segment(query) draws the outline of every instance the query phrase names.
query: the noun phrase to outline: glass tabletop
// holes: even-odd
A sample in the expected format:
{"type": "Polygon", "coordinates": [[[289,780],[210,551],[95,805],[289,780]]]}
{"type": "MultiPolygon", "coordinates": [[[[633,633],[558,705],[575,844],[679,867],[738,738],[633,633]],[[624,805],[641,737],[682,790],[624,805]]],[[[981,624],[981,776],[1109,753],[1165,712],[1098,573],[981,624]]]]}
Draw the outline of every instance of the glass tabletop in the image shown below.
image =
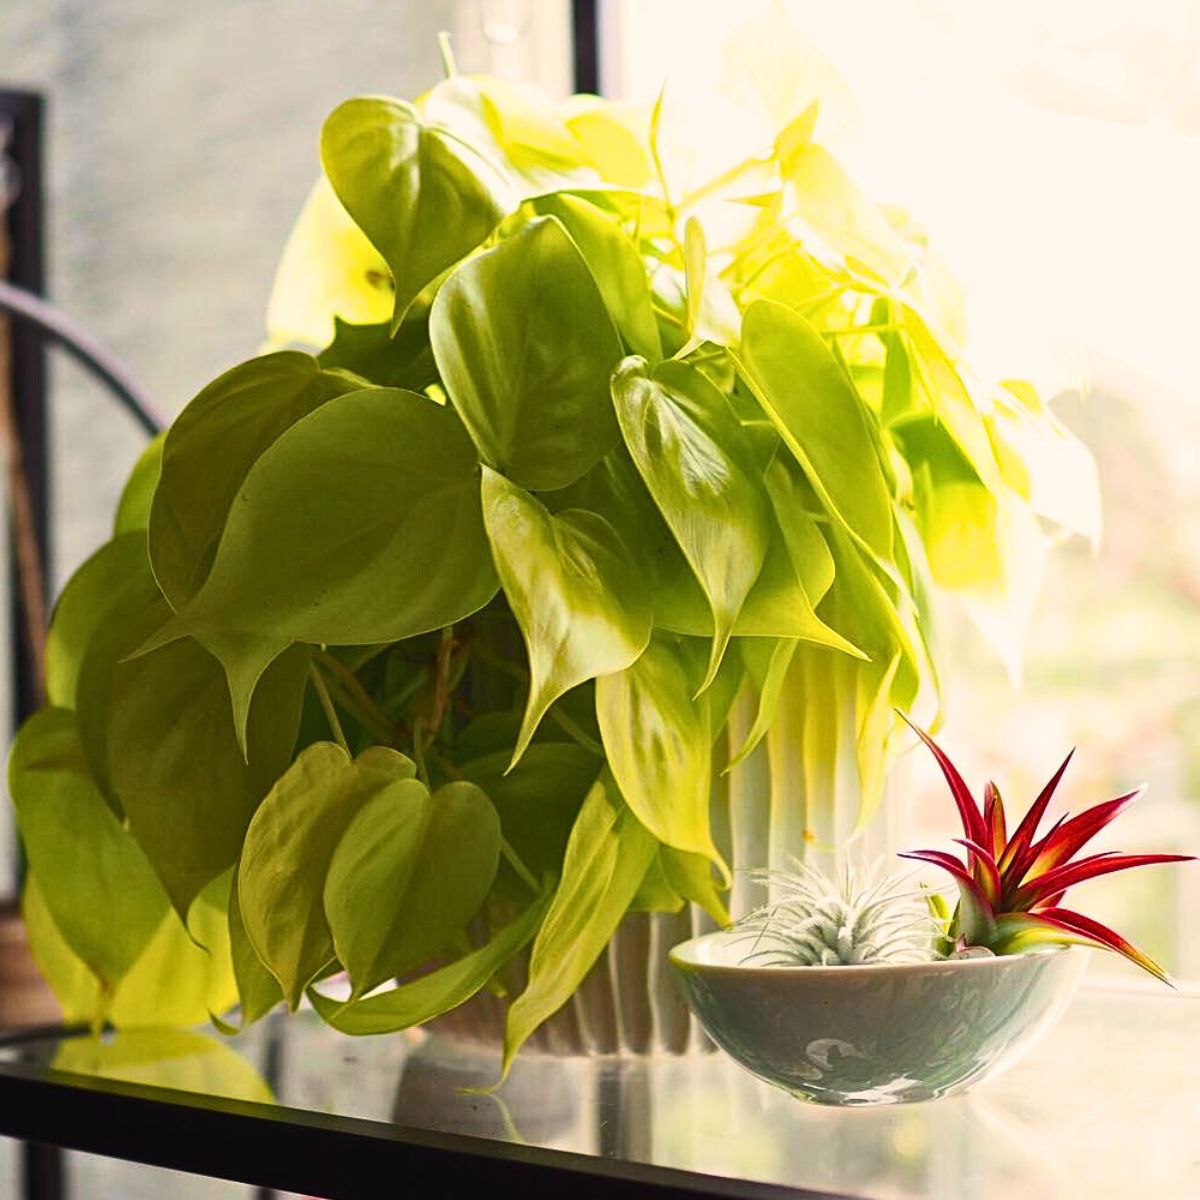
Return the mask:
{"type": "Polygon", "coordinates": [[[634,1059],[521,1056],[504,1086],[484,1095],[497,1076],[498,1056],[491,1050],[420,1033],[350,1040],[320,1024],[312,1013],[273,1018],[231,1040],[210,1032],[128,1032],[104,1038],[48,1037],[4,1048],[3,1059],[62,1072],[317,1113],[667,1167],[728,1178],[880,1200],[905,1197],[971,1196],[974,1200],[1200,1196],[1200,994],[1094,985],[1081,992],[1062,1021],[1028,1057],[1009,1072],[956,1099],[883,1108],[833,1109],[806,1104],[755,1079],[719,1052],[634,1059]]]}

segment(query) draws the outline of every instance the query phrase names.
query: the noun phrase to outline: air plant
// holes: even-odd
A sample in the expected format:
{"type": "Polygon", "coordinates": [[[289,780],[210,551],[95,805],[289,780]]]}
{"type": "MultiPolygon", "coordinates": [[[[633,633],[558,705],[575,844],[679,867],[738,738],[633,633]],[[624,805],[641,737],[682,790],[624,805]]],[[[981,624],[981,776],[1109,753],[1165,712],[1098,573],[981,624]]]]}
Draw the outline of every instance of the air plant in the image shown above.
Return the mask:
{"type": "Polygon", "coordinates": [[[954,840],[968,851],[965,864],[952,854],[936,850],[914,850],[900,857],[932,863],[948,871],[956,879],[961,899],[947,926],[946,950],[952,952],[981,946],[998,955],[1013,954],[1043,943],[1084,944],[1116,951],[1168,984],[1171,980],[1164,968],[1117,933],[1089,917],[1061,906],[1066,889],[1089,879],[1139,866],[1193,860],[1193,856],[1174,854],[1125,854],[1110,850],[1076,859],[1075,855],[1145,791],[1141,787],[1093,807],[1072,818],[1065,814],[1038,840],[1039,825],[1073,755],[1071,751],[1028,810],[1012,836],[1008,837],[1004,804],[994,782],[986,783],[982,810],[954,765],[929,735],[909,721],[910,726],[932,752],[955,799],[965,836],[954,840]]]}
{"type": "Polygon", "coordinates": [[[756,871],[755,880],[774,889],[778,899],[751,912],[734,926],[734,935],[753,940],[753,948],[744,961],[770,966],[855,965],[877,962],[906,963],[932,960],[937,929],[922,890],[915,886],[912,877],[890,874],[883,863],[860,872],[845,864],[836,878],[809,864],[797,863],[794,871],[756,871]]]}

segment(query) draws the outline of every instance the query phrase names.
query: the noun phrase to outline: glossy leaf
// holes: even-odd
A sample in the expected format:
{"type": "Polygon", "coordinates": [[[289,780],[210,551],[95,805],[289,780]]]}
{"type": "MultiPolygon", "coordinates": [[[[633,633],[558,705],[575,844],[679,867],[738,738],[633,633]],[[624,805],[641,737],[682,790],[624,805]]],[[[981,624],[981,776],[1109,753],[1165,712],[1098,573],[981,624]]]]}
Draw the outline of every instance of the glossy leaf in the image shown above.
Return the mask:
{"type": "Polygon", "coordinates": [[[236,737],[224,674],[218,662],[194,640],[185,639],[115,667],[107,717],[106,774],[130,825],[178,913],[184,918],[202,888],[237,860],[247,826],[258,804],[290,763],[297,734],[310,654],[307,647],[294,647],[266,670],[250,712],[246,760],[236,737]]]}
{"type": "Polygon", "coordinates": [[[516,1052],[538,1026],[566,1003],[592,967],[633,900],[655,854],[656,842],[604,779],[592,787],[575,822],[565,856],[563,874],[531,952],[527,987],[509,1008],[504,1035],[503,1073],[507,1073],[516,1052]]]}
{"type": "Polygon", "coordinates": [[[671,847],[721,862],[709,828],[711,766],[709,749],[711,742],[704,706],[695,705],[681,659],[666,641],[655,638],[635,664],[623,671],[601,677],[596,684],[597,714],[610,769],[629,808],[655,837],[671,847]]]}
{"type": "Polygon", "coordinates": [[[357,1000],[342,1003],[310,988],[309,998],[322,1019],[342,1033],[363,1036],[391,1033],[423,1024],[467,1001],[484,987],[498,971],[516,956],[535,935],[550,902],[550,895],[546,894],[533,903],[524,913],[497,932],[485,945],[456,961],[389,990],[357,1000]]]}
{"type": "Polygon", "coordinates": [[[171,425],[162,449],[162,475],[154,496],[149,523],[150,555],[156,579],[173,607],[178,608],[194,597],[208,575],[230,508],[253,464],[284,431],[334,397],[361,385],[342,373],[323,371],[311,355],[287,351],[254,358],[228,371],[202,390],[171,425]]]}
{"type": "Polygon", "coordinates": [[[340,838],[364,804],[374,796],[414,776],[415,768],[407,757],[383,747],[373,747],[353,760],[338,746],[320,742],[304,750],[259,806],[247,831],[237,877],[238,903],[245,930],[257,955],[279,982],[286,1000],[295,1009],[308,985],[334,957],[334,946],[323,908],[323,894],[330,861],[340,838]]]}
{"type": "Polygon", "coordinates": [[[608,377],[622,353],[616,331],[586,261],[559,221],[547,216],[530,221],[503,243],[461,265],[440,289],[431,313],[430,334],[437,364],[448,393],[486,463],[521,486],[534,491],[564,487],[578,478],[614,446],[618,433],[608,393],[608,377]]]}
{"type": "Polygon", "coordinates": [[[636,244],[621,228],[614,218],[580,197],[565,192],[537,198],[531,205],[537,213],[556,217],[563,225],[585,260],[613,321],[632,353],[642,356],[654,364],[662,358],[662,346],[644,263],[636,244]]]}
{"type": "Polygon", "coordinates": [[[291,427],[254,465],[238,493],[209,578],[200,593],[142,648],[147,650],[187,635],[195,636],[220,659],[229,678],[238,733],[244,731],[251,695],[265,667],[293,641],[347,645],[391,642],[450,624],[481,608],[497,590],[482,520],[475,452],[454,412],[414,393],[391,389],[362,389],[332,400],[291,427]]]}
{"type": "Polygon", "coordinates": [[[893,528],[890,498],[876,446],[862,404],[849,378],[815,329],[804,317],[776,302],[760,300],[746,309],[740,346],[734,353],[742,373],[763,409],[827,509],[854,538],[885,559],[891,559],[893,528]]]}
{"type": "Polygon", "coordinates": [[[508,600],[526,642],[531,675],[530,694],[512,760],[519,760],[547,709],[561,694],[589,679],[623,669],[636,660],[650,639],[652,617],[648,591],[620,537],[602,516],[581,509],[567,509],[552,516],[537,498],[485,466],[482,484],[484,518],[497,569],[508,600]]]}
{"type": "Polygon", "coordinates": [[[381,97],[361,97],[344,102],[328,117],[322,130],[321,153],[325,173],[343,206],[388,263],[395,286],[393,328],[398,328],[414,299],[430,283],[479,245],[505,214],[488,163],[467,144],[439,128],[428,126],[410,104],[381,97]]]}
{"type": "Polygon", "coordinates": [[[350,822],[333,852],[324,886],[324,907],[337,957],[350,974],[355,1000],[388,979],[416,968],[451,943],[477,911],[491,888],[500,858],[500,821],[486,793],[470,782],[451,782],[431,795],[426,785],[413,778],[391,786],[367,799],[350,822]]]}
{"type": "Polygon", "coordinates": [[[737,419],[725,399],[701,373],[683,363],[663,363],[651,375],[643,359],[625,359],[612,378],[612,394],[625,443],[639,472],[685,556],[708,601],[714,624],[712,655],[702,689],[713,680],[740,611],[763,565],[770,533],[769,512],[751,455],[737,419]]]}
{"type": "Polygon", "coordinates": [[[87,772],[73,712],[46,707],[24,724],[13,746],[9,766],[9,786],[31,871],[38,878],[41,897],[66,944],[91,970],[109,995],[143,952],[166,913],[167,899],[141,849],[112,813],[87,772]]]}

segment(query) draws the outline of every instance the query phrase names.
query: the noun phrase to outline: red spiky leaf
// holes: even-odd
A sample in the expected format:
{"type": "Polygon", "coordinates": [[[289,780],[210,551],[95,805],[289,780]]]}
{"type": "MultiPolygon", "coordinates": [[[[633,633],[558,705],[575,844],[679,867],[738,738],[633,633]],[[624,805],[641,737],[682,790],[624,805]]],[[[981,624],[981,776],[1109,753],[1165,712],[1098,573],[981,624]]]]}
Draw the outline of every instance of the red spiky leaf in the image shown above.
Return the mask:
{"type": "Polygon", "coordinates": [[[1064,933],[1071,934],[1089,943],[1110,949],[1122,955],[1166,983],[1171,984],[1170,976],[1157,962],[1110,928],[1077,912],[1060,908],[1050,908],[1028,915],[1030,920],[1064,933]]]}
{"type": "Polygon", "coordinates": [[[989,837],[988,844],[994,859],[998,860],[1002,854],[1007,843],[1006,817],[1003,802],[995,782],[987,781],[984,791],[984,824],[989,837]]]}
{"type": "Polygon", "coordinates": [[[1013,900],[1014,910],[1029,910],[1042,903],[1049,897],[1064,892],[1071,887],[1092,878],[1140,866],[1175,862],[1192,861],[1192,856],[1175,854],[1146,854],[1124,855],[1113,852],[1104,852],[1054,869],[1018,889],[1013,900]]]}
{"type": "Polygon", "coordinates": [[[955,842],[965,847],[969,852],[973,878],[993,908],[998,907],[1002,896],[1001,877],[993,855],[986,848],[968,838],[954,838],[955,842]]]}
{"type": "Polygon", "coordinates": [[[1074,754],[1072,749],[1023,818],[1000,859],[999,866],[1006,885],[1012,880],[1022,880],[1028,865],[1030,852],[1036,832],[1048,805],[1074,754]]]}
{"type": "Polygon", "coordinates": [[[1092,807],[1073,819],[1058,824],[1035,848],[1035,854],[1027,872],[1027,878],[1032,880],[1071,859],[1089,841],[1143,794],[1145,789],[1141,787],[1114,799],[1092,807]]]}
{"type": "Polygon", "coordinates": [[[983,814],[968,787],[951,761],[929,735],[902,713],[899,714],[930,750],[938,764],[955,799],[963,829],[967,837],[980,844],[985,844],[988,836],[984,824],[983,814]]]}
{"type": "Polygon", "coordinates": [[[969,944],[988,945],[994,932],[995,909],[967,868],[951,854],[934,850],[918,850],[901,853],[898,857],[931,863],[948,871],[957,880],[960,896],[960,905],[955,919],[958,935],[968,940],[969,944]]]}

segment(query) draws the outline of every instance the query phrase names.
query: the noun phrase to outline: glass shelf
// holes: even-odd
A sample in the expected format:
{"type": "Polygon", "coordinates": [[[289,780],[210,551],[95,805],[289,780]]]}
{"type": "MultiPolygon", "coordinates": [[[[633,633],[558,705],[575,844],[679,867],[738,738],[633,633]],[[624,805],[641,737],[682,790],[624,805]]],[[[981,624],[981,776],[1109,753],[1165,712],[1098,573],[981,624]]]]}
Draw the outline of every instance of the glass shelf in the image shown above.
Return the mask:
{"type": "MultiPolygon", "coordinates": [[[[320,1138],[323,1118],[351,1121],[358,1137],[387,1137],[398,1146],[422,1134],[474,1139],[505,1154],[566,1151],[576,1168],[619,1179],[681,1184],[683,1190],[658,1194],[783,1195],[811,1193],[873,1198],[972,1196],[973,1200],[1200,1195],[1200,994],[1094,986],[1082,991],[1061,1023],[1030,1056],[1006,1074],[962,1097],[927,1104],[850,1110],[810,1106],[761,1083],[720,1053],[622,1060],[521,1056],[504,1086],[492,1094],[466,1091],[495,1083],[496,1053],[420,1033],[350,1040],[321,1025],[312,1013],[274,1017],[233,1040],[210,1033],[125,1033],[105,1039],[43,1037],[4,1048],[0,1076],[4,1088],[50,1080],[72,1090],[112,1088],[167,1102],[191,1092],[191,1105],[239,1101],[238,1120],[265,1114],[320,1138]]],[[[12,1132],[11,1104],[0,1110],[0,1133],[12,1132]]],[[[214,1146],[210,1174],[238,1177],[225,1170],[214,1146]]],[[[62,1141],[73,1145],[65,1114],[62,1141]]]]}

